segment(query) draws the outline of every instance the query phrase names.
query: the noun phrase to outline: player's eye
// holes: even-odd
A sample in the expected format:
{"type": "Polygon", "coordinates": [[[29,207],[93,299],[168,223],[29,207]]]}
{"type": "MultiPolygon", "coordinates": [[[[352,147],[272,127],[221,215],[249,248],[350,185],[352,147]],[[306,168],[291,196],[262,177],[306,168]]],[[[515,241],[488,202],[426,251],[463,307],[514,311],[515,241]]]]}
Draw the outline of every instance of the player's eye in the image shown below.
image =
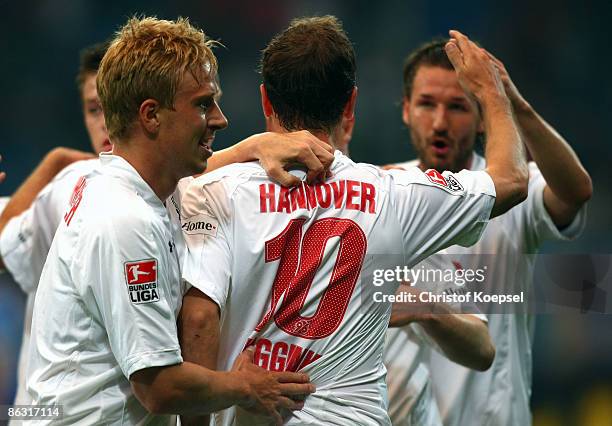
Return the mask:
{"type": "Polygon", "coordinates": [[[198,107],[204,112],[205,112],[213,105],[214,101],[214,99],[212,98],[208,98],[210,99],[203,100],[198,103],[198,107]]]}
{"type": "Polygon", "coordinates": [[[102,113],[102,109],[100,105],[92,104],[87,107],[87,111],[89,114],[96,115],[102,113]]]}
{"type": "Polygon", "coordinates": [[[427,100],[421,100],[416,104],[419,106],[427,108],[432,108],[435,106],[433,101],[427,100]]]}
{"type": "Polygon", "coordinates": [[[459,103],[453,103],[448,106],[449,110],[462,111],[467,111],[467,107],[463,104],[459,103]]]}

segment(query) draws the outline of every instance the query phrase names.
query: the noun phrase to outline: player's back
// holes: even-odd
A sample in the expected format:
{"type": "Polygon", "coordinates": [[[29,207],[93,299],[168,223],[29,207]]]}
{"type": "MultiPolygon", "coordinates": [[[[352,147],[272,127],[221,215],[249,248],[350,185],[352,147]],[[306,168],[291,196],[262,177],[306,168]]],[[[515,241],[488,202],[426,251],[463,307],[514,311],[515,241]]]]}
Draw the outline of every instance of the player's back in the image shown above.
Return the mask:
{"type": "MultiPolygon", "coordinates": [[[[387,182],[375,167],[367,165],[357,165],[344,156],[337,156],[333,169],[333,178],[321,184],[301,186],[290,190],[271,182],[259,165],[253,163],[233,166],[200,178],[217,202],[211,216],[220,219],[218,224],[202,215],[183,222],[183,231],[191,238],[209,223],[219,229],[214,238],[225,238],[231,250],[231,261],[227,266],[231,274],[231,285],[222,315],[219,369],[230,369],[234,359],[247,346],[253,346],[255,363],[271,371],[300,371],[308,373],[317,387],[317,393],[308,397],[305,408],[294,418],[301,423],[317,420],[324,423],[345,423],[350,418],[361,424],[379,424],[388,422],[384,400],[381,396],[384,386],[384,368],[380,362],[390,304],[374,302],[371,294],[372,286],[361,273],[375,263],[380,268],[381,253],[402,253],[399,223],[389,206],[387,182]]],[[[187,217],[191,216],[189,209],[196,201],[183,198],[183,211],[187,217]]]]}
{"type": "MultiPolygon", "coordinates": [[[[382,350],[390,313],[390,303],[382,298],[382,293],[394,294],[398,283],[391,283],[383,288],[374,287],[372,279],[374,270],[394,269],[398,265],[410,265],[455,237],[491,210],[492,198],[475,208],[476,196],[464,202],[434,187],[420,170],[395,176],[370,165],[356,164],[337,151],[331,178],[323,184],[301,186],[290,190],[271,182],[257,163],[238,164],[223,168],[194,180],[182,199],[183,230],[189,250],[183,272],[184,278],[214,300],[221,309],[221,330],[218,367],[227,371],[243,348],[254,347],[254,363],[272,371],[299,371],[307,373],[318,390],[307,398],[303,409],[290,415],[287,424],[390,424],[386,408],[385,370],[382,361],[382,350]],[[438,200],[448,199],[448,213],[440,214],[438,200]],[[447,231],[441,224],[448,218],[453,229],[447,231]],[[413,231],[414,243],[408,242],[409,229],[413,231]]],[[[238,410],[236,418],[238,424],[256,424],[254,416],[238,410]]],[[[229,411],[217,419],[218,423],[230,423],[233,413],[229,411]]],[[[479,235],[478,227],[470,226],[473,235],[479,235]]]]}

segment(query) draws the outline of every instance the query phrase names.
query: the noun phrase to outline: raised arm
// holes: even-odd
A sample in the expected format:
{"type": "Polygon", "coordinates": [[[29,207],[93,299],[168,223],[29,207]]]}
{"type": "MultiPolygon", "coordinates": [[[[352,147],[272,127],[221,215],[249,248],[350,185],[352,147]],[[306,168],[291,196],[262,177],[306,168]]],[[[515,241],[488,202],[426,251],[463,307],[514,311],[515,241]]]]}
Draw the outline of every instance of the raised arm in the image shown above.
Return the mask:
{"type": "MultiPolygon", "coordinates": [[[[66,166],[76,161],[94,158],[93,154],[62,147],[58,147],[49,152],[28,178],[21,185],[11,197],[5,208],[0,216],[0,234],[10,219],[20,214],[24,211],[28,209],[40,191],[66,166]]],[[[0,268],[4,265],[0,258],[0,268]]]]}
{"type": "Polygon", "coordinates": [[[487,52],[499,71],[506,92],[510,100],[520,130],[531,155],[538,166],[547,184],[544,189],[544,204],[555,224],[559,229],[570,224],[578,211],[590,198],[593,190],[590,176],[584,168],[578,157],[569,144],[552,126],[543,119],[523,97],[511,79],[503,63],[489,52],[487,52]]]}
{"type": "Polygon", "coordinates": [[[459,31],[450,31],[451,40],[446,44],[446,52],[455,69],[460,83],[464,89],[475,97],[481,107],[487,140],[485,152],[487,163],[486,170],[495,184],[496,198],[491,217],[498,216],[525,199],[527,195],[528,172],[523,145],[519,131],[514,121],[511,104],[506,94],[499,74],[494,64],[486,53],[459,31]]]}

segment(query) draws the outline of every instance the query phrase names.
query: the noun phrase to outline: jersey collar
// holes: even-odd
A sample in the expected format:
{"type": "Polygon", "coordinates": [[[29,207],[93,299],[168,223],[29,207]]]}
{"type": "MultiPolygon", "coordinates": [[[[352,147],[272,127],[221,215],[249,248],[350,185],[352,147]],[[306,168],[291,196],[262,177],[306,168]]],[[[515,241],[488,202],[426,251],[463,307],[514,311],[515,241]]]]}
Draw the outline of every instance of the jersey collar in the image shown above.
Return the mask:
{"type": "Polygon", "coordinates": [[[167,213],[165,206],[152,189],[144,180],[132,165],[122,157],[114,155],[110,152],[102,152],[99,156],[102,168],[106,174],[121,180],[122,184],[126,185],[132,188],[136,193],[140,197],[157,212],[163,216],[167,213]]]}

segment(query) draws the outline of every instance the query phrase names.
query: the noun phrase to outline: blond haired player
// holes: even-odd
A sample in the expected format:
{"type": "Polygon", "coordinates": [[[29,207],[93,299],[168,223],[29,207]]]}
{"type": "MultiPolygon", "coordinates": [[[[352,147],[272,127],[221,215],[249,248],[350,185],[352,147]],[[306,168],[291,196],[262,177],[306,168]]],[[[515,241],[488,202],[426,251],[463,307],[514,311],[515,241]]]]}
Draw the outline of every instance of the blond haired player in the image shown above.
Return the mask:
{"type": "Polygon", "coordinates": [[[34,404],[62,404],[65,415],[55,423],[168,424],[174,421],[170,413],[205,413],[235,404],[266,413],[287,405],[280,395],[307,394],[311,389],[304,374],[270,374],[240,359],[231,373],[216,373],[182,360],[176,332],[176,317],[181,305],[183,288],[180,284],[179,240],[175,240],[176,224],[172,223],[164,204],[180,178],[201,172],[206,168],[252,158],[265,151],[263,159],[286,182],[295,179],[282,173],[283,162],[300,160],[310,166],[312,178],[323,170],[322,162],[329,155],[310,134],[303,132],[288,138],[300,141],[279,149],[288,137],[267,134],[257,135],[213,157],[210,146],[217,131],[228,125],[217,103],[216,60],[210,49],[211,41],[186,20],[165,21],[152,18],[132,19],[117,33],[101,63],[96,82],[113,150],[100,156],[99,164],[77,181],[52,244],[42,275],[35,303],[27,387],[34,404]]]}

